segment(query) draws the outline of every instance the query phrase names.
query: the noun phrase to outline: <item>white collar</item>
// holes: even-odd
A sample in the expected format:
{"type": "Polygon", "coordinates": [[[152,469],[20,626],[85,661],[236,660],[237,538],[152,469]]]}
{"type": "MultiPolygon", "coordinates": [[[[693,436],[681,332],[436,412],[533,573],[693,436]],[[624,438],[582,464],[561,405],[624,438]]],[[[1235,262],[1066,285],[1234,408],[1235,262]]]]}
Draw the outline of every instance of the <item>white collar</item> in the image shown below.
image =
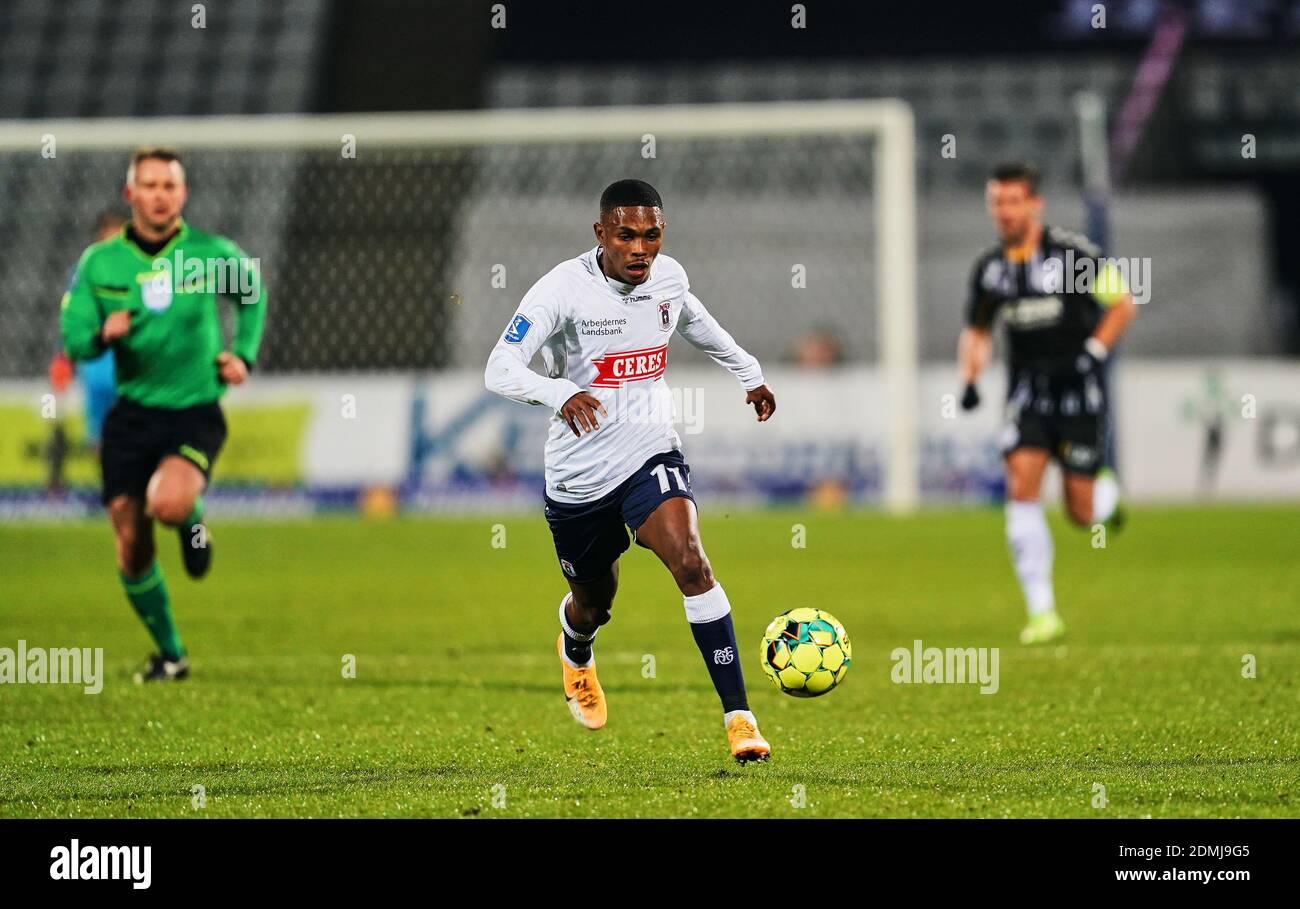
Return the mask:
{"type": "Polygon", "coordinates": [[[598,245],[587,254],[589,268],[594,277],[602,278],[610,290],[621,296],[625,296],[631,293],[643,285],[628,284],[606,276],[600,265],[599,257],[602,247],[598,245]]]}

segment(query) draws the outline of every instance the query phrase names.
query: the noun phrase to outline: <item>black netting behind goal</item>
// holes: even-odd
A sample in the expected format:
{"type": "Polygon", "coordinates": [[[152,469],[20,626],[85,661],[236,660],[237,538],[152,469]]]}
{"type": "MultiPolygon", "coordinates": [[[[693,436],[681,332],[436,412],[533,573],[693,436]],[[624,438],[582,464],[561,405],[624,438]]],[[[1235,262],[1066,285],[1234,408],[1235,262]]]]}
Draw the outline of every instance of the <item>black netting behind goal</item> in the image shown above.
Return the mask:
{"type": "MultiPolygon", "coordinates": [[[[180,142],[191,188],[186,218],[200,228],[229,236],[261,262],[271,301],[259,369],[268,371],[415,370],[479,366],[527,287],[554,265],[591,247],[598,194],[612,180],[631,175],[654,183],[664,197],[668,226],[664,250],[687,266],[695,292],[757,355],[773,361],[793,358],[796,328],[813,328],[837,336],[845,359],[873,359],[875,346],[871,139],[864,137],[661,139],[647,158],[645,143],[630,140],[476,146],[374,146],[360,134],[354,159],[333,148],[255,150],[188,148],[180,142]]],[[[52,159],[33,152],[0,152],[0,272],[5,330],[0,332],[0,376],[40,376],[58,342],[58,302],[101,210],[125,207],[120,194],[130,148],[115,151],[60,150],[52,159]]]]}

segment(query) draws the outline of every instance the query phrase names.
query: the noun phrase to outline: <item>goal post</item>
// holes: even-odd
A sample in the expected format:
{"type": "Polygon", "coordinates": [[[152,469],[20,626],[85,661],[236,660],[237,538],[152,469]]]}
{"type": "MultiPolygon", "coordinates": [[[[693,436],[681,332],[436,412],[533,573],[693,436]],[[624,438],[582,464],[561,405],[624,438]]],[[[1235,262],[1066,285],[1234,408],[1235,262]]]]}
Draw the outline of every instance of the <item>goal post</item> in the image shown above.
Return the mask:
{"type": "MultiPolygon", "coordinates": [[[[886,509],[897,514],[914,511],[919,501],[919,459],[917,297],[917,214],[914,123],[910,106],[898,99],[846,101],[534,109],[458,112],[27,121],[0,121],[0,155],[28,154],[55,157],[69,151],[124,152],[138,145],[155,144],[207,150],[338,153],[350,139],[359,155],[367,149],[474,148],[539,144],[558,145],[596,142],[641,144],[647,138],[701,140],[793,139],[816,140],[852,137],[870,140],[870,186],[860,188],[870,196],[875,221],[870,246],[859,253],[876,264],[870,285],[875,289],[879,368],[886,394],[886,444],[882,493],[886,509]]],[[[772,221],[781,221],[784,211],[770,211],[772,221]]]]}

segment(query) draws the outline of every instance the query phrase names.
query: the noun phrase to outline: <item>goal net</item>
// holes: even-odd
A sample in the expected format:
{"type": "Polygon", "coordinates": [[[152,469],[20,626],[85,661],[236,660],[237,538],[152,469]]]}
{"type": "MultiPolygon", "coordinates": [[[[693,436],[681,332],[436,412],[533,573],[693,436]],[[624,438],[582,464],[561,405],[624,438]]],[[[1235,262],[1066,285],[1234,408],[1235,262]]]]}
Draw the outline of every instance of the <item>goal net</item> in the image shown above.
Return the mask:
{"type": "MultiPolygon", "coordinates": [[[[0,335],[0,378],[39,377],[58,339],[54,307],[98,212],[119,203],[127,155],[139,145],[173,145],[185,155],[191,198],[185,217],[200,227],[231,236],[260,261],[273,299],[258,374],[478,371],[522,293],[548,269],[594,245],[591,229],[599,192],[614,179],[632,175],[652,182],[664,196],[668,229],[664,251],[685,264],[698,297],[767,368],[813,366],[799,346],[812,336],[844,363],[878,367],[881,398],[825,400],[824,420],[844,425],[873,410],[886,426],[878,493],[891,510],[908,511],[917,503],[916,217],[913,126],[909,107],[895,100],[852,102],[563,109],[423,114],[20,122],[0,126],[0,175],[7,204],[0,209],[7,328],[0,335]]],[[[685,344],[674,345],[673,365],[707,362],[685,344]]]]}

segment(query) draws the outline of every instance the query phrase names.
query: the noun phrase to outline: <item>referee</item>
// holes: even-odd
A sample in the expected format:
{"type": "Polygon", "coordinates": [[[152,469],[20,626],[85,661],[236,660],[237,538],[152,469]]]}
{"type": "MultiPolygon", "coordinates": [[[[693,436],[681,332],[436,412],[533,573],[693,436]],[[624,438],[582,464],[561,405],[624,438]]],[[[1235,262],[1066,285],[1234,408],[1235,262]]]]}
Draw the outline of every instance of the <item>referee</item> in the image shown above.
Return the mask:
{"type": "Polygon", "coordinates": [[[113,350],[119,398],[104,420],[101,448],[103,496],[116,537],[119,576],[127,597],[158,647],[137,681],[184,679],[190,668],[173,618],[167,585],[155,555],[154,521],[178,530],[184,569],[193,578],[206,575],[213,552],[203,517],[203,494],[227,432],[219,401],[227,386],[243,384],[255,362],[264,327],[266,296],[256,263],[229,239],[195,229],[181,218],[188,191],[180,155],[168,148],[143,148],[132,154],[123,195],[131,208],[131,219],[116,235],[90,246],[81,258],[72,285],[62,301],[61,329],[65,350],[73,361],[91,360],[113,350]],[[236,327],[230,349],[225,349],[218,311],[219,297],[235,303],[236,327]]]}

